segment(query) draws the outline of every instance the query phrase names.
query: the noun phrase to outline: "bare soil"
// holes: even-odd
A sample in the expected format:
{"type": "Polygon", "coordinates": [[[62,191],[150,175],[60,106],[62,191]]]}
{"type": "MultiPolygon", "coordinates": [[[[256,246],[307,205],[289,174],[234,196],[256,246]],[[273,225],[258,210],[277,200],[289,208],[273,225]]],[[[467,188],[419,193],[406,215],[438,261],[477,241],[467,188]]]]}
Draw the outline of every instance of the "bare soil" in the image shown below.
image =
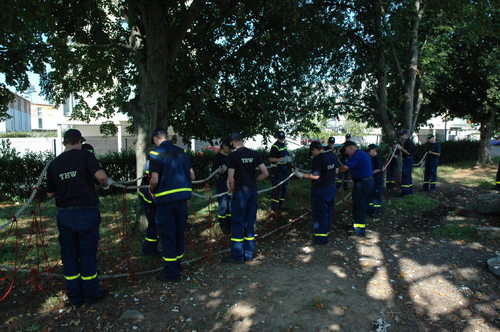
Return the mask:
{"type": "MultiPolygon", "coordinates": [[[[181,282],[172,285],[157,282],[154,275],[138,277],[135,284],[124,280],[103,281],[103,285],[112,292],[111,296],[92,306],[73,310],[64,304],[63,291],[31,294],[22,288],[15,288],[12,295],[0,304],[0,330],[13,331],[96,331],[161,331],[166,330],[195,331],[376,331],[376,319],[383,319],[389,326],[387,331],[500,331],[500,294],[499,279],[487,271],[486,261],[500,249],[498,240],[480,239],[469,241],[460,241],[434,235],[433,231],[445,224],[454,223],[500,226],[499,215],[478,215],[470,213],[464,217],[455,213],[456,209],[474,200],[480,191],[451,182],[442,184],[437,194],[431,194],[439,200],[439,207],[406,215],[402,212],[384,211],[379,221],[369,221],[366,239],[353,237],[346,232],[351,219],[349,203],[337,209],[330,243],[325,246],[315,246],[310,243],[311,219],[307,218],[257,244],[258,254],[254,261],[243,265],[226,265],[219,263],[220,255],[185,267],[181,282]],[[137,319],[122,319],[122,314],[131,310],[139,311],[137,319]]],[[[383,198],[387,201],[398,195],[389,191],[383,198]]],[[[62,283],[56,283],[53,289],[62,290],[62,283]]],[[[285,223],[287,219],[285,213],[278,222],[285,223]]]]}

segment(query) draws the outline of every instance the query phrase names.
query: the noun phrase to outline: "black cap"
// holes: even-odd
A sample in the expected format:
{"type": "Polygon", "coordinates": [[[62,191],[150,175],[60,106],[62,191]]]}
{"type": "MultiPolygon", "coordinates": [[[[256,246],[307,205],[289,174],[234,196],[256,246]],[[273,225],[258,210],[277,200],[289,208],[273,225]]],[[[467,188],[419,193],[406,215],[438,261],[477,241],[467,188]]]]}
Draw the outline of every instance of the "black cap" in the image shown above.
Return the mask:
{"type": "Polygon", "coordinates": [[[236,132],[232,134],[230,138],[231,141],[241,141],[245,138],[244,137],[241,133],[237,132],[236,132]]]}
{"type": "Polygon", "coordinates": [[[350,139],[351,137],[351,133],[350,135],[349,133],[345,135],[346,140],[347,139],[350,139]]]}
{"type": "Polygon", "coordinates": [[[280,130],[276,135],[277,138],[280,139],[285,139],[286,135],[285,137],[285,132],[280,130]]]}
{"type": "Polygon", "coordinates": [[[400,135],[400,136],[407,135],[409,134],[408,130],[405,129],[401,130],[400,135]]]}
{"type": "Polygon", "coordinates": [[[94,150],[93,146],[87,143],[86,143],[82,145],[82,150],[90,152],[94,154],[95,153],[94,150]]]}
{"type": "Polygon", "coordinates": [[[323,148],[320,142],[318,141],[314,141],[310,143],[309,149],[311,150],[315,149],[320,150],[324,149],[323,148]]]}
{"type": "Polygon", "coordinates": [[[329,137],[328,140],[328,144],[335,144],[335,139],[332,135],[332,137],[329,137]]]}
{"type": "Polygon", "coordinates": [[[376,149],[378,149],[378,146],[375,144],[369,144],[367,148],[367,150],[376,149]]]}
{"type": "Polygon", "coordinates": [[[64,134],[64,142],[71,140],[72,141],[78,141],[76,140],[86,141],[86,140],[82,135],[80,131],[76,129],[68,129],[64,134]]]}
{"type": "Polygon", "coordinates": [[[168,135],[167,131],[163,128],[157,128],[152,132],[151,137],[151,144],[155,145],[154,144],[154,142],[153,138],[159,136],[163,136],[168,137],[168,135]]]}
{"type": "Polygon", "coordinates": [[[428,134],[427,139],[430,139],[434,137],[434,135],[432,134],[428,134]]]}
{"type": "Polygon", "coordinates": [[[353,146],[357,147],[356,143],[352,141],[346,141],[348,142],[344,143],[343,147],[345,148],[349,146],[353,146]]]}

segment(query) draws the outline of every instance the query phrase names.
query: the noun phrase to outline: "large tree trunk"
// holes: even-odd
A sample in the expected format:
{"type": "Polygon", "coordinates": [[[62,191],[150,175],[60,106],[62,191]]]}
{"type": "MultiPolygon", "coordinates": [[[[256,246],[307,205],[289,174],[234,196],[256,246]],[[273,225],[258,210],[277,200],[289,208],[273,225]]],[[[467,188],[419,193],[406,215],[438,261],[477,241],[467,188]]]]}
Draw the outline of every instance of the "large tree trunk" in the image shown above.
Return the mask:
{"type": "Polygon", "coordinates": [[[413,132],[414,102],[414,93],[416,81],[417,69],[419,56],[418,41],[419,27],[423,12],[421,5],[420,0],[415,0],[415,8],[416,14],[411,33],[410,50],[410,59],[407,79],[405,80],[404,95],[404,119],[403,126],[411,132],[413,132]]]}
{"type": "Polygon", "coordinates": [[[377,79],[377,89],[376,93],[377,99],[377,110],[382,128],[384,137],[392,141],[396,139],[396,133],[387,111],[387,72],[383,38],[383,17],[384,13],[382,4],[380,1],[377,6],[377,13],[375,19],[376,33],[377,47],[375,63],[375,75],[377,79]]]}
{"type": "Polygon", "coordinates": [[[494,133],[495,128],[496,114],[494,110],[491,110],[487,117],[481,122],[480,127],[480,145],[478,155],[478,164],[481,165],[491,164],[492,162],[491,149],[491,145],[490,141],[494,133]]]}

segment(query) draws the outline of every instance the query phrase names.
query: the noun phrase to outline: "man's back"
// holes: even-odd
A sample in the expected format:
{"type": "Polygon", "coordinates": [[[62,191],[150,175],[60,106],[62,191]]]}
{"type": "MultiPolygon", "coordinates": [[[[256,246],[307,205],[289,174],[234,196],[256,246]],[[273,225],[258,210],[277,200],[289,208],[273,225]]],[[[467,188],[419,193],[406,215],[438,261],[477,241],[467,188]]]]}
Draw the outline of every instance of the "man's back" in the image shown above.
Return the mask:
{"type": "Polygon", "coordinates": [[[47,191],[55,193],[56,205],[60,207],[77,206],[86,206],[97,205],[99,201],[94,185],[94,175],[101,167],[94,155],[86,151],[74,149],[63,153],[54,159],[49,166],[47,173],[47,191]]]}
{"type": "Polygon", "coordinates": [[[257,187],[255,175],[255,168],[262,163],[261,157],[256,151],[249,149],[245,147],[241,147],[236,150],[229,155],[229,168],[235,169],[235,191],[256,191],[257,187]]]}

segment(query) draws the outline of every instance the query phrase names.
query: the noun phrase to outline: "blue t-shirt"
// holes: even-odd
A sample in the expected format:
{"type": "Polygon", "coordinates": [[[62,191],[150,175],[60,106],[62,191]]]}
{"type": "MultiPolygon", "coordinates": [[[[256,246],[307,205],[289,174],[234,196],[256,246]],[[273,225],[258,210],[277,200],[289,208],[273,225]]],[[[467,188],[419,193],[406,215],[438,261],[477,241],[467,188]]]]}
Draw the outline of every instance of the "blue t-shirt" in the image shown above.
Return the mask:
{"type": "MultiPolygon", "coordinates": [[[[436,143],[431,143],[429,151],[435,152],[437,153],[441,153],[441,144],[438,142],[434,142],[436,143]]],[[[433,160],[439,160],[439,156],[438,156],[428,153],[426,159],[433,160]]]]}
{"type": "Polygon", "coordinates": [[[312,169],[311,174],[317,176],[321,177],[317,180],[312,180],[312,189],[319,189],[324,188],[330,186],[335,186],[336,180],[336,168],[340,167],[341,165],[337,157],[333,153],[329,152],[323,152],[316,156],[312,160],[312,169]]]}
{"type": "Polygon", "coordinates": [[[383,175],[382,168],[383,168],[381,159],[380,158],[378,155],[374,155],[376,156],[371,157],[373,171],[375,171],[377,169],[381,171],[373,175],[375,183],[379,183],[377,184],[383,183],[383,175]]]}
{"type": "Polygon", "coordinates": [[[404,149],[408,151],[409,155],[408,155],[405,153],[403,153],[403,158],[407,158],[408,157],[413,156],[414,148],[414,144],[413,142],[409,137],[405,142],[403,146],[404,149]]]}
{"type": "Polygon", "coordinates": [[[258,152],[252,150],[245,147],[241,147],[236,150],[229,155],[228,167],[235,170],[234,176],[235,184],[235,191],[257,191],[256,177],[255,175],[256,171],[256,167],[263,163],[260,156],[258,152]]]}
{"type": "MultiPolygon", "coordinates": [[[[226,192],[228,191],[227,184],[227,178],[228,174],[227,170],[223,174],[219,174],[219,177],[216,183],[216,186],[217,194],[221,193],[226,192]]],[[[213,168],[214,170],[218,168],[223,165],[227,166],[228,168],[229,160],[229,155],[225,155],[220,152],[214,157],[213,168]]]]}
{"type": "Polygon", "coordinates": [[[371,159],[368,153],[364,151],[358,149],[345,163],[351,171],[352,176],[353,180],[357,180],[362,178],[367,177],[373,176],[372,165],[371,159]]]}
{"type": "Polygon", "coordinates": [[[176,201],[191,199],[192,185],[190,173],[191,165],[190,159],[183,149],[173,145],[170,141],[164,141],[159,147],[149,153],[150,159],[150,172],[158,173],[159,177],[159,182],[154,192],[155,203],[160,204],[176,201]]]}
{"type": "Polygon", "coordinates": [[[55,193],[56,206],[60,207],[81,206],[90,206],[99,204],[99,199],[94,186],[94,176],[96,172],[102,168],[95,156],[87,151],[74,149],[62,153],[51,162],[47,170],[47,193],[55,193]]]}

